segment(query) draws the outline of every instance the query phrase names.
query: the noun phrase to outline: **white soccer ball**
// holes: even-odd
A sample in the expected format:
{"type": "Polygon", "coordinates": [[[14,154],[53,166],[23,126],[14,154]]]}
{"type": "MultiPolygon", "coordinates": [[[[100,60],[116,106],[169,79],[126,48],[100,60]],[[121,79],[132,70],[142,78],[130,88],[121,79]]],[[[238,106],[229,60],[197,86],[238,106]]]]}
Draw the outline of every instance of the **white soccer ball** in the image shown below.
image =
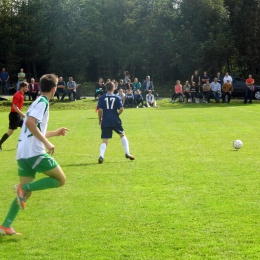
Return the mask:
{"type": "Polygon", "coordinates": [[[236,149],[240,149],[243,145],[242,141],[240,140],[235,140],[233,143],[233,147],[236,149]]]}

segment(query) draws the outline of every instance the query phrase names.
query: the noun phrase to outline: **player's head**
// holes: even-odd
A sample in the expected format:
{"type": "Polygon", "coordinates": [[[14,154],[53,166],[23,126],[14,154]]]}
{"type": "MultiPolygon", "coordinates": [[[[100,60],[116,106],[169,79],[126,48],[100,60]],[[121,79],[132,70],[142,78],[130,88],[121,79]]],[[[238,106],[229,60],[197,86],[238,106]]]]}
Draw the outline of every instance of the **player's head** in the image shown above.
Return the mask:
{"type": "Polygon", "coordinates": [[[110,81],[106,83],[106,87],[107,91],[113,92],[111,91],[113,91],[115,86],[113,82],[110,81]]]}
{"type": "Polygon", "coordinates": [[[57,75],[53,74],[46,74],[42,76],[40,80],[41,91],[47,93],[52,91],[52,89],[57,87],[58,79],[57,75]]]}
{"type": "Polygon", "coordinates": [[[28,90],[28,83],[26,81],[22,81],[20,84],[20,90],[24,93],[26,93],[28,90]]]}

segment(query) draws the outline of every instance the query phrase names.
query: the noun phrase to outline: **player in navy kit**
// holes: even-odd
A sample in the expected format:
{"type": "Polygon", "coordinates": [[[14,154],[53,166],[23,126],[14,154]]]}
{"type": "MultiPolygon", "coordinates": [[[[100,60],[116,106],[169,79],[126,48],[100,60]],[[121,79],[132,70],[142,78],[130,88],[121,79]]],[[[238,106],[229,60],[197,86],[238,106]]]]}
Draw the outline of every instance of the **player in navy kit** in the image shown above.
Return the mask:
{"type": "Polygon", "coordinates": [[[119,116],[124,110],[122,103],[119,97],[113,94],[115,86],[113,82],[108,82],[106,85],[107,93],[99,98],[98,105],[98,111],[99,125],[101,125],[101,138],[103,139],[103,143],[100,146],[100,155],[98,161],[98,163],[102,164],[104,160],[104,156],[108,142],[108,139],[112,138],[112,132],[115,131],[121,138],[125,153],[125,157],[128,159],[133,160],[136,158],[130,154],[129,149],[129,144],[127,139],[124,133],[121,120],[119,116]]]}

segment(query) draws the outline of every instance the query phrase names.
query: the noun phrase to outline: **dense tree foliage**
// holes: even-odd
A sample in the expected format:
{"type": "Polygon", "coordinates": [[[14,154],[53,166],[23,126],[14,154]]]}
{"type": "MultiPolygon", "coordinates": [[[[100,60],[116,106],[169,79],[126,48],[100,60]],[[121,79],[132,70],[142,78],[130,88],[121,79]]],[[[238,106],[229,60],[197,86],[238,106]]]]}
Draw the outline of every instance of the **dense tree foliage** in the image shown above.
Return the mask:
{"type": "Polygon", "coordinates": [[[5,66],[15,82],[20,67],[24,67],[28,78],[33,77],[37,79],[44,73],[54,72],[65,77],[72,76],[78,80],[93,81],[99,77],[120,79],[125,70],[130,71],[131,77],[137,77],[141,80],[148,74],[157,82],[171,81],[179,78],[184,79],[189,77],[195,69],[206,70],[212,75],[219,71],[223,73],[227,70],[232,74],[245,76],[250,72],[259,80],[260,52],[258,45],[260,41],[260,0],[251,0],[250,3],[246,0],[98,0],[0,0],[0,43],[1,49],[0,66],[5,66]]]}

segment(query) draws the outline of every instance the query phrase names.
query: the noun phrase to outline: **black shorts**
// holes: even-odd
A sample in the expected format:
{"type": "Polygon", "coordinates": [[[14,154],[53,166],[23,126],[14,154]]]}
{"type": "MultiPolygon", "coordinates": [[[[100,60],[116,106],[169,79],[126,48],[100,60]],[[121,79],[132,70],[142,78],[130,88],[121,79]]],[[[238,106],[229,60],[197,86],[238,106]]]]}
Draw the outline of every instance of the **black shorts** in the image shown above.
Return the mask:
{"type": "Polygon", "coordinates": [[[112,138],[112,134],[114,130],[117,134],[123,134],[124,132],[123,128],[122,126],[118,126],[116,127],[102,128],[101,138],[104,139],[108,139],[112,138]]]}
{"type": "Polygon", "coordinates": [[[23,123],[23,119],[22,118],[18,113],[14,112],[10,112],[9,115],[9,129],[15,130],[16,129],[19,127],[22,127],[23,123]]]}

